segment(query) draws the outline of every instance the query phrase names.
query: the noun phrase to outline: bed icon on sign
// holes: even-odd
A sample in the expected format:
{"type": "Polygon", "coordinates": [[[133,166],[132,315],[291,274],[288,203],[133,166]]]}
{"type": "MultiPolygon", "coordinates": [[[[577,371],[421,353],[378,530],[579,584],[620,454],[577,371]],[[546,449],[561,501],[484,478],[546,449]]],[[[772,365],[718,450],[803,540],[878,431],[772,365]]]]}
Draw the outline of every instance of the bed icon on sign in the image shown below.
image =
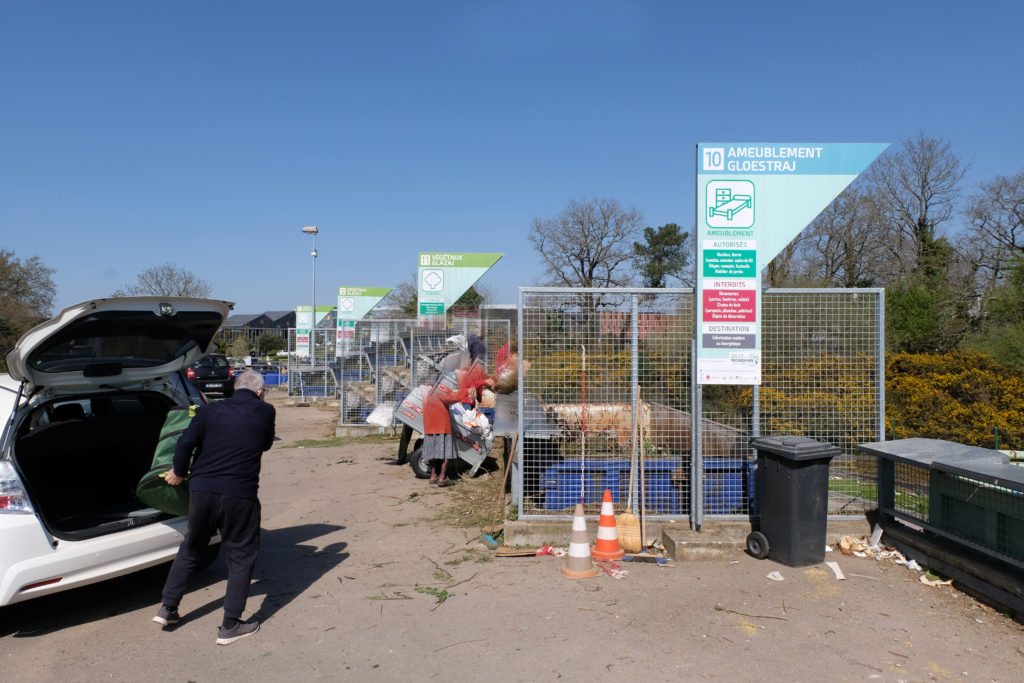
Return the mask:
{"type": "Polygon", "coordinates": [[[707,215],[707,225],[716,228],[752,228],[754,223],[754,182],[743,180],[718,180],[709,182],[706,187],[707,215]]]}

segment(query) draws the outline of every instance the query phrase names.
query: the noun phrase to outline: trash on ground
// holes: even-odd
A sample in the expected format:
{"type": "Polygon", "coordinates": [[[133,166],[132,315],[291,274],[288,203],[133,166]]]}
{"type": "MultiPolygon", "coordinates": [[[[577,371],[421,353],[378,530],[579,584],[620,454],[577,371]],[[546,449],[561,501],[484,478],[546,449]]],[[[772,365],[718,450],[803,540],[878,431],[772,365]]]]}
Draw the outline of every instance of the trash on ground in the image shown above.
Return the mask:
{"type": "Polygon", "coordinates": [[[765,576],[769,579],[776,581],[783,581],[784,578],[779,571],[774,571],[765,576]]]}
{"type": "Polygon", "coordinates": [[[920,575],[920,583],[930,586],[947,586],[952,584],[953,580],[951,579],[946,580],[936,579],[931,579],[925,574],[920,575]]]}
{"type": "Polygon", "coordinates": [[[640,553],[638,554],[628,554],[623,556],[622,560],[625,562],[641,562],[661,564],[666,564],[669,559],[648,553],[640,553]]]}
{"type": "Polygon", "coordinates": [[[519,557],[536,556],[539,554],[536,548],[514,548],[502,546],[497,548],[494,553],[496,557],[519,557]]]}
{"type": "Polygon", "coordinates": [[[833,570],[834,573],[837,580],[845,580],[845,576],[842,571],[837,562],[831,561],[824,563],[833,570]]]}

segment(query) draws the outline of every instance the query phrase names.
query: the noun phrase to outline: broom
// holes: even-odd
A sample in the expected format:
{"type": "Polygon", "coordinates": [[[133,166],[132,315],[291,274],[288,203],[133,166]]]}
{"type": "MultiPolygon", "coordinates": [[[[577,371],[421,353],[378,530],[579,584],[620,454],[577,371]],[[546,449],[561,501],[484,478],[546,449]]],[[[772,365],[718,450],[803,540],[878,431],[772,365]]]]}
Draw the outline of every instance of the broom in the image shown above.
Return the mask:
{"type": "Polygon", "coordinates": [[[632,450],[629,483],[629,494],[627,500],[627,510],[618,516],[616,522],[619,545],[625,552],[634,553],[642,551],[642,545],[640,521],[632,512],[632,497],[635,465],[637,460],[637,434],[640,415],[640,387],[637,385],[637,405],[634,417],[631,442],[632,450]]]}

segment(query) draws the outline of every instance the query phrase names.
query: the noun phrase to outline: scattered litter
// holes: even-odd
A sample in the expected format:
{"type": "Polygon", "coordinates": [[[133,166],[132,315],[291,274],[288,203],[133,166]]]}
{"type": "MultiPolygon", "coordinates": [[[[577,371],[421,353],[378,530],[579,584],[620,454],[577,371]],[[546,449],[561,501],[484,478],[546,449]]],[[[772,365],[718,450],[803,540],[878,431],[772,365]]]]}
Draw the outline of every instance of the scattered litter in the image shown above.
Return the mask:
{"type": "Polygon", "coordinates": [[[831,546],[826,544],[825,549],[826,552],[833,552],[834,550],[831,546]]]}
{"type": "Polygon", "coordinates": [[[536,549],[528,548],[523,549],[506,547],[498,547],[494,553],[496,557],[517,557],[536,556],[540,554],[536,549]]]}
{"type": "Polygon", "coordinates": [[[861,558],[866,558],[868,557],[867,553],[858,551],[853,553],[854,556],[861,558]]]}
{"type": "Polygon", "coordinates": [[[866,575],[855,573],[850,573],[849,576],[854,577],[863,578],[873,580],[881,580],[877,577],[866,575]]]}
{"type": "Polygon", "coordinates": [[[643,562],[660,564],[664,564],[668,562],[667,558],[660,557],[652,554],[644,553],[636,554],[624,555],[622,559],[625,562],[643,562]]]}
{"type": "Polygon", "coordinates": [[[907,568],[914,571],[922,571],[922,567],[918,564],[916,560],[911,559],[907,563],[907,568]]]}
{"type": "Polygon", "coordinates": [[[783,581],[784,579],[780,572],[774,571],[766,575],[767,578],[776,581],[783,581]]]}
{"type": "Polygon", "coordinates": [[[868,549],[868,545],[860,538],[853,536],[843,536],[839,542],[839,548],[842,554],[847,555],[853,555],[856,553],[862,553],[868,549]]]}
{"type": "Polygon", "coordinates": [[[871,536],[869,540],[869,547],[875,548],[879,546],[880,541],[883,534],[883,529],[879,524],[875,524],[871,536]]]}
{"type": "Polygon", "coordinates": [[[953,581],[952,579],[945,580],[935,579],[929,579],[925,573],[920,576],[920,583],[930,586],[936,586],[951,585],[953,581]]]}
{"type": "Polygon", "coordinates": [[[845,580],[845,576],[842,571],[837,562],[832,561],[828,561],[824,563],[833,570],[834,573],[837,580],[845,580]]]}
{"type": "Polygon", "coordinates": [[[729,563],[731,565],[738,564],[739,562],[738,560],[734,560],[729,563]]]}
{"type": "Polygon", "coordinates": [[[568,554],[567,550],[562,548],[558,548],[548,545],[540,547],[536,550],[535,555],[539,556],[544,555],[551,555],[560,558],[566,557],[568,554]]]}
{"type": "Polygon", "coordinates": [[[621,565],[611,563],[599,562],[595,562],[595,565],[614,579],[618,580],[624,578],[628,575],[628,571],[621,568],[621,565]]]}

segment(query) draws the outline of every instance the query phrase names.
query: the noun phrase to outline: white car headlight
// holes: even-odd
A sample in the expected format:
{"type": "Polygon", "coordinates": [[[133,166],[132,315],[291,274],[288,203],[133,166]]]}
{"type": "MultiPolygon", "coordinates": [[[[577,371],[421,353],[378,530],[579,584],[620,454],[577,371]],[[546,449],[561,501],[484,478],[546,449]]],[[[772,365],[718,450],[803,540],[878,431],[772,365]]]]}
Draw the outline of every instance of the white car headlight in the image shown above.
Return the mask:
{"type": "Polygon", "coordinates": [[[7,461],[0,461],[0,513],[12,512],[19,513],[34,513],[34,510],[28,498],[23,485],[12,464],[7,461]]]}

